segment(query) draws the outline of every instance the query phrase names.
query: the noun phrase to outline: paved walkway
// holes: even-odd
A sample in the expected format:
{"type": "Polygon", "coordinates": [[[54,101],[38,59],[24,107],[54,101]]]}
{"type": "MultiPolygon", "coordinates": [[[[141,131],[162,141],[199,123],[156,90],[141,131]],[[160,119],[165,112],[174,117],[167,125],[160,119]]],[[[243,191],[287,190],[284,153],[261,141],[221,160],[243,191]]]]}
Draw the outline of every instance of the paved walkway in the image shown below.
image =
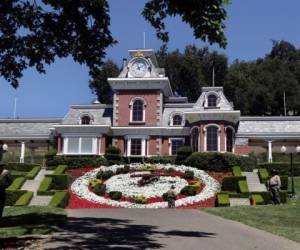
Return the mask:
{"type": "Polygon", "coordinates": [[[300,244],[242,224],[204,213],[198,210],[170,209],[160,209],[156,210],[146,209],[79,209],[75,210],[67,210],[69,218],[68,222],[60,227],[60,231],[54,234],[45,246],[45,249],[58,249],[62,250],[71,249],[89,249],[93,250],[104,249],[147,249],[200,250],[254,250],[295,250],[300,249],[300,244]]]}

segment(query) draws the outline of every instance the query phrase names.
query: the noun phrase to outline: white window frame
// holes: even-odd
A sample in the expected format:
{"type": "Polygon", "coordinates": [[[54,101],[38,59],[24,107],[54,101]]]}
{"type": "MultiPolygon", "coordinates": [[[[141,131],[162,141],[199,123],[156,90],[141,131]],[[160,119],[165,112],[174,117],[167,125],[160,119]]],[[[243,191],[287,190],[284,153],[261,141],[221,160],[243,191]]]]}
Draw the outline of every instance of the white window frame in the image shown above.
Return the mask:
{"type": "Polygon", "coordinates": [[[81,114],[79,118],[79,124],[82,125],[89,125],[93,124],[94,120],[94,118],[91,114],[87,113],[83,113],[85,114],[81,114]],[[88,116],[90,119],[90,124],[82,124],[82,119],[84,116],[88,116]]]}
{"type": "Polygon", "coordinates": [[[185,143],[185,138],[179,137],[175,137],[173,138],[169,138],[169,156],[175,156],[178,154],[174,155],[172,153],[172,141],[175,140],[181,140],[183,143],[183,147],[185,143]]]}
{"type": "Polygon", "coordinates": [[[170,119],[170,126],[180,127],[185,125],[185,117],[183,113],[177,112],[175,112],[171,114],[170,119]],[[181,124],[179,125],[174,125],[173,120],[174,116],[175,116],[177,115],[181,116],[182,120],[181,124]]]}
{"type": "Polygon", "coordinates": [[[139,136],[127,136],[126,138],[125,136],[126,144],[127,144],[126,146],[125,153],[126,151],[126,156],[135,157],[146,157],[146,146],[148,142],[147,137],[139,136]],[[141,139],[141,155],[131,155],[131,139],[141,139]]]}
{"type": "Polygon", "coordinates": [[[66,155],[98,155],[98,138],[93,136],[67,136],[63,138],[64,142],[63,149],[63,154],[66,155]],[[82,148],[82,138],[91,138],[92,140],[92,152],[88,153],[82,153],[81,146],[82,148]],[[73,153],[69,153],[68,150],[69,138],[74,138],[78,139],[78,151],[73,153]]]}
{"type": "Polygon", "coordinates": [[[141,97],[134,97],[130,102],[129,106],[130,108],[130,123],[145,123],[145,110],[147,105],[145,99],[141,97]],[[141,100],[143,103],[143,120],[141,121],[133,121],[133,105],[136,100],[141,100]]]}
{"type": "Polygon", "coordinates": [[[221,129],[219,125],[218,124],[210,123],[212,124],[208,124],[203,128],[204,136],[204,151],[207,152],[218,152],[222,151],[220,149],[220,140],[221,134],[220,136],[221,129]],[[207,151],[207,128],[212,126],[217,127],[218,129],[218,133],[217,137],[218,135],[217,141],[218,139],[218,147],[217,151],[207,151]]]}
{"type": "Polygon", "coordinates": [[[209,91],[211,92],[206,93],[205,98],[204,107],[207,108],[211,108],[211,109],[219,107],[220,99],[220,97],[218,93],[214,91],[209,91]],[[214,95],[216,98],[216,106],[208,106],[208,98],[210,95],[214,95]]]}

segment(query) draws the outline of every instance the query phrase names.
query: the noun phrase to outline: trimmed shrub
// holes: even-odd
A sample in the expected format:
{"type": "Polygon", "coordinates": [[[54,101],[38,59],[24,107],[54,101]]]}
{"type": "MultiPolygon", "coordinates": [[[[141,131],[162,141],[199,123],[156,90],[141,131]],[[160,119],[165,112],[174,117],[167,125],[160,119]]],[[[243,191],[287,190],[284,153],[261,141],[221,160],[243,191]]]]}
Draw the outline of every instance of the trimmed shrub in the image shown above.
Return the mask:
{"type": "Polygon", "coordinates": [[[130,166],[128,165],[123,166],[125,167],[117,168],[116,173],[117,174],[125,174],[130,172],[130,166]]]}
{"type": "Polygon", "coordinates": [[[176,160],[175,156],[152,156],[154,157],[151,157],[147,158],[149,157],[144,158],[144,162],[146,163],[155,164],[161,163],[162,164],[166,164],[170,163],[171,164],[175,164],[175,158],[176,160]]]}
{"type": "Polygon", "coordinates": [[[13,206],[20,197],[28,191],[24,190],[16,190],[10,191],[12,190],[6,190],[6,198],[5,205],[8,206],[13,206]]]}
{"type": "Polygon", "coordinates": [[[145,166],[147,167],[143,168],[143,170],[148,171],[154,171],[158,168],[155,166],[145,166]]]}
{"type": "Polygon", "coordinates": [[[98,156],[56,156],[52,159],[46,160],[46,164],[48,169],[52,169],[57,167],[59,165],[67,165],[67,168],[79,168],[88,166],[91,167],[97,167],[103,165],[105,166],[108,165],[107,161],[104,157],[98,156]]]}
{"type": "MultiPolygon", "coordinates": [[[[259,164],[260,169],[261,168],[266,168],[270,173],[273,169],[277,170],[279,175],[290,175],[290,169],[291,171],[290,163],[288,162],[274,162],[272,163],[267,163],[259,164]]],[[[300,163],[298,162],[294,162],[293,166],[294,176],[300,176],[300,163]]]]}
{"type": "Polygon", "coordinates": [[[66,191],[57,191],[59,192],[55,192],[54,196],[53,196],[48,205],[50,207],[57,207],[64,208],[68,205],[70,196],[70,193],[66,191]]]}
{"type": "Polygon", "coordinates": [[[233,166],[240,166],[242,170],[247,171],[251,171],[254,169],[255,165],[255,158],[250,156],[249,157],[236,155],[227,153],[207,153],[195,152],[186,159],[185,164],[189,166],[196,167],[196,168],[208,171],[218,172],[222,172],[226,171],[231,172],[233,166]]]}
{"type": "Polygon", "coordinates": [[[256,204],[259,205],[264,205],[265,203],[263,197],[259,194],[252,194],[251,197],[252,200],[255,200],[256,204]]]}
{"type": "Polygon", "coordinates": [[[288,194],[287,191],[283,190],[281,190],[279,191],[280,199],[281,204],[282,203],[286,203],[287,202],[287,198],[288,194]]]}
{"type": "Polygon", "coordinates": [[[89,185],[92,189],[93,188],[98,184],[102,184],[102,180],[98,179],[93,179],[89,181],[89,185]]]}
{"type": "Polygon", "coordinates": [[[104,171],[101,170],[97,173],[96,178],[99,179],[106,180],[113,176],[113,172],[112,170],[108,170],[104,171]]]}
{"type": "Polygon", "coordinates": [[[122,197],[122,192],[116,191],[113,191],[109,192],[109,195],[112,200],[120,200],[122,197]]]}
{"type": "Polygon", "coordinates": [[[105,196],[106,190],[106,185],[104,184],[96,184],[93,191],[94,191],[95,194],[103,196],[104,194],[105,196]]]}
{"type": "Polygon", "coordinates": [[[193,186],[189,185],[184,187],[183,187],[180,192],[181,194],[189,196],[193,196],[196,195],[196,188],[193,186]]]}
{"type": "Polygon", "coordinates": [[[38,166],[36,167],[35,167],[29,172],[28,173],[26,176],[27,179],[32,180],[34,179],[39,172],[41,168],[42,167],[38,166]]]}
{"type": "Polygon", "coordinates": [[[26,180],[24,177],[19,177],[15,179],[12,183],[6,190],[12,191],[20,189],[23,185],[26,180]]]}
{"type": "Polygon", "coordinates": [[[242,176],[241,170],[239,166],[235,166],[231,168],[233,169],[232,170],[233,176],[242,176]]]}
{"type": "Polygon", "coordinates": [[[173,173],[177,171],[173,168],[171,167],[167,169],[168,174],[169,173],[173,173]]]}
{"type": "Polygon", "coordinates": [[[146,202],[147,202],[145,197],[143,196],[137,196],[135,197],[134,198],[134,202],[138,204],[146,204],[146,202]]]}
{"type": "Polygon", "coordinates": [[[38,167],[40,165],[36,164],[24,163],[18,163],[10,162],[8,163],[7,164],[7,169],[10,170],[23,171],[27,172],[31,171],[34,167],[38,167]]]}
{"type": "Polygon", "coordinates": [[[263,183],[267,183],[267,182],[269,178],[269,174],[266,168],[261,168],[259,169],[258,170],[258,175],[260,179],[260,182],[263,183]]]}
{"type": "Polygon", "coordinates": [[[189,170],[186,170],[184,173],[183,178],[188,179],[193,179],[194,177],[194,172],[189,170]]]}
{"type": "Polygon", "coordinates": [[[253,191],[252,196],[255,195],[261,195],[262,199],[263,197],[264,203],[265,204],[270,204],[271,202],[271,196],[269,192],[254,192],[253,191]]]}
{"type": "Polygon", "coordinates": [[[288,176],[284,175],[285,176],[280,176],[281,182],[281,188],[279,189],[284,190],[288,190],[288,184],[289,180],[288,176]]]}
{"type": "Polygon", "coordinates": [[[245,180],[241,180],[239,181],[238,182],[238,191],[242,193],[249,193],[248,184],[247,186],[247,181],[245,180]]]}
{"type": "Polygon", "coordinates": [[[175,161],[176,164],[184,164],[185,161],[193,152],[192,148],[189,146],[182,146],[177,149],[177,155],[175,161]]]}
{"type": "Polygon", "coordinates": [[[53,181],[51,177],[45,177],[42,181],[37,191],[37,194],[40,195],[53,195],[54,193],[55,192],[51,191],[52,181],[53,181]]]}
{"type": "Polygon", "coordinates": [[[51,189],[58,190],[64,190],[68,188],[71,182],[72,181],[70,176],[68,174],[64,174],[58,175],[53,174],[51,175],[46,175],[46,177],[48,177],[52,178],[52,182],[51,189]]]}
{"type": "Polygon", "coordinates": [[[33,192],[29,191],[28,191],[25,193],[16,201],[15,206],[27,206],[30,202],[33,196],[33,192]]]}
{"type": "Polygon", "coordinates": [[[199,180],[194,180],[196,181],[192,181],[191,180],[190,185],[197,189],[198,187],[199,189],[201,185],[201,181],[199,180]]]}
{"type": "Polygon", "coordinates": [[[244,176],[239,176],[241,177],[235,176],[228,176],[223,178],[222,186],[222,190],[226,191],[237,192],[238,188],[238,181],[242,180],[246,180],[246,177],[244,176]]]}
{"type": "Polygon", "coordinates": [[[229,196],[231,198],[249,198],[249,194],[247,193],[231,193],[230,191],[229,196]]]}
{"type": "Polygon", "coordinates": [[[109,165],[118,164],[120,164],[121,158],[122,158],[120,149],[116,147],[112,146],[111,146],[107,148],[106,149],[104,157],[107,159],[109,165]]]}
{"type": "Polygon", "coordinates": [[[217,206],[222,207],[226,206],[230,206],[229,194],[226,192],[222,192],[217,194],[217,198],[216,203],[217,201],[217,206]]]}
{"type": "Polygon", "coordinates": [[[65,170],[66,172],[67,166],[65,165],[60,165],[56,167],[53,173],[55,175],[64,174],[65,170]]]}

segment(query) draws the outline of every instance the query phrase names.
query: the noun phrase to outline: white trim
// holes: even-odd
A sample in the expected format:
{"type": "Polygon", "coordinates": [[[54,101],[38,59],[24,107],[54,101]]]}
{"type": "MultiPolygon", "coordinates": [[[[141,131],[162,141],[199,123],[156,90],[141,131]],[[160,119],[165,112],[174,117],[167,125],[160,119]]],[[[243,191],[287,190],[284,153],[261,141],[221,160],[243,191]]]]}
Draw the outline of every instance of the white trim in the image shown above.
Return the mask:
{"type": "Polygon", "coordinates": [[[132,98],[129,104],[130,110],[130,123],[145,123],[145,111],[147,104],[147,103],[144,98],[140,97],[135,97],[133,98],[132,98]],[[131,120],[133,119],[133,105],[135,101],[136,101],[139,100],[143,102],[143,120],[141,121],[135,121],[131,120]]]}
{"type": "Polygon", "coordinates": [[[80,115],[79,120],[79,125],[84,125],[84,126],[88,125],[92,125],[92,124],[94,121],[94,116],[91,114],[87,112],[88,113],[84,113],[80,115]],[[82,118],[85,117],[85,116],[90,118],[90,123],[88,124],[82,124],[82,118]]]}
{"type": "Polygon", "coordinates": [[[99,154],[98,147],[98,138],[94,136],[83,136],[85,137],[79,136],[68,136],[63,138],[63,152],[60,154],[65,155],[97,155],[99,154]],[[82,152],[82,139],[85,139],[88,138],[92,139],[92,152],[82,152]],[[74,152],[70,153],[69,150],[69,138],[73,138],[78,139],[78,148],[77,152],[74,152]]]}
{"type": "Polygon", "coordinates": [[[179,137],[171,137],[173,138],[169,138],[168,142],[169,152],[169,156],[174,156],[172,153],[172,141],[175,140],[182,140],[184,146],[185,140],[185,138],[179,137]]]}
{"type": "Polygon", "coordinates": [[[146,143],[149,141],[145,138],[147,137],[135,136],[129,136],[123,139],[127,140],[127,146],[125,150],[125,154],[126,156],[135,157],[143,157],[147,156],[146,153],[146,143]],[[141,155],[131,155],[131,139],[140,139],[141,141],[141,155]]]}
{"type": "Polygon", "coordinates": [[[183,112],[179,111],[175,111],[171,113],[170,116],[170,120],[169,120],[170,122],[170,126],[178,127],[182,127],[185,126],[185,116],[183,112]],[[173,122],[174,116],[175,116],[177,115],[181,116],[181,118],[182,120],[180,125],[174,125],[173,122]]]}
{"type": "Polygon", "coordinates": [[[218,152],[222,151],[220,149],[220,135],[221,129],[219,125],[214,123],[210,123],[210,124],[205,125],[203,129],[204,135],[204,151],[207,152],[218,152]],[[207,128],[212,126],[217,127],[218,129],[218,144],[217,148],[218,147],[217,151],[207,151],[207,128]]]}
{"type": "Polygon", "coordinates": [[[197,128],[199,133],[198,134],[198,148],[196,152],[200,152],[201,150],[200,151],[201,147],[200,145],[201,141],[201,130],[199,126],[193,126],[190,130],[190,144],[192,149],[193,149],[192,140],[192,133],[193,129],[197,128]]]}
{"type": "Polygon", "coordinates": [[[220,101],[219,94],[217,92],[213,91],[210,91],[205,94],[205,98],[204,107],[207,108],[214,108],[218,107],[218,105],[220,101]],[[210,95],[214,95],[216,98],[216,105],[214,106],[208,106],[208,98],[210,95]]]}

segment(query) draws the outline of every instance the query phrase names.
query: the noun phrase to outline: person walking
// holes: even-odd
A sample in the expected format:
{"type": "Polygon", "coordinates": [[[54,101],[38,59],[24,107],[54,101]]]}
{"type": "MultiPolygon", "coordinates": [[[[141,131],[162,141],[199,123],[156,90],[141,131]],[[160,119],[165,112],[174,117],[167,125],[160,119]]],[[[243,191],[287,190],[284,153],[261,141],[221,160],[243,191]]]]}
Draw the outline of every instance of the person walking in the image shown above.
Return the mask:
{"type": "Polygon", "coordinates": [[[170,189],[167,193],[168,205],[169,208],[175,208],[175,202],[176,198],[175,187],[173,184],[170,189]]]}
{"type": "Polygon", "coordinates": [[[269,181],[268,186],[271,195],[272,203],[275,204],[273,205],[280,204],[280,196],[279,192],[281,185],[281,180],[279,175],[278,174],[277,170],[273,169],[271,172],[271,176],[272,175],[269,181]]]}
{"type": "Polygon", "coordinates": [[[2,218],[3,211],[5,206],[6,196],[6,188],[9,187],[12,182],[12,180],[10,176],[9,171],[5,169],[6,164],[0,163],[0,218],[2,218]]]}

